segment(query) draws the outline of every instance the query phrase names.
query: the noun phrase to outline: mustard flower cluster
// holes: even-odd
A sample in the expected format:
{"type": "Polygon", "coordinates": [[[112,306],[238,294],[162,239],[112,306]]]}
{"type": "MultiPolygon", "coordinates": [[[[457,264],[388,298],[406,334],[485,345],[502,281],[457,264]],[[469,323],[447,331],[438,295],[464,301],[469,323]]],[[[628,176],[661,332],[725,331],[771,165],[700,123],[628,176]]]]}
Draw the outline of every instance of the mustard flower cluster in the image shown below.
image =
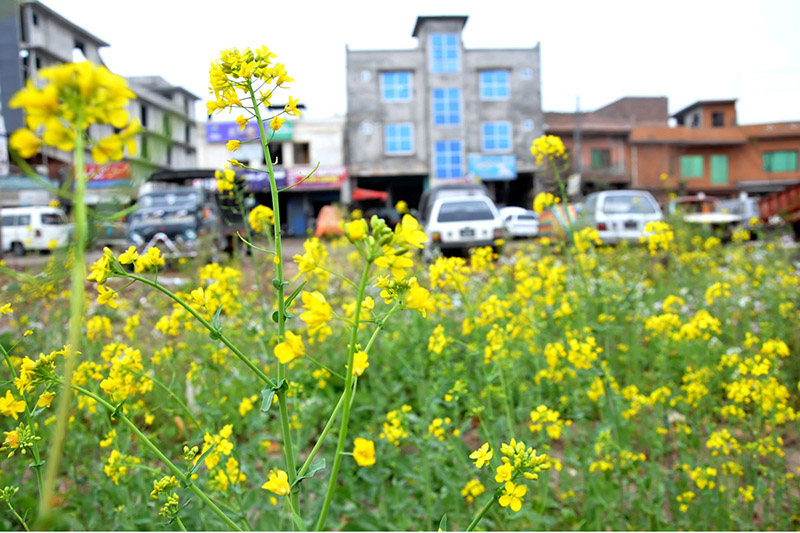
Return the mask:
{"type": "Polygon", "coordinates": [[[536,165],[541,165],[544,159],[546,158],[552,161],[566,157],[565,147],[560,137],[552,135],[544,135],[537,138],[533,141],[530,149],[533,156],[536,160],[536,165]]]}
{"type": "Polygon", "coordinates": [[[138,122],[131,121],[127,110],[129,101],[136,96],[127,86],[125,79],[108,71],[105,67],[84,62],[63,64],[40,69],[37,75],[48,82],[43,88],[37,88],[32,80],[28,80],[26,87],[15,94],[9,102],[9,107],[24,109],[27,127],[14,132],[9,139],[9,146],[26,159],[38,153],[43,144],[65,151],[75,150],[77,136],[84,136],[91,124],[108,124],[121,131],[96,141],[91,147],[91,154],[96,163],[122,159],[126,148],[131,155],[136,153],[135,136],[141,131],[138,122]],[[41,138],[35,132],[41,129],[41,138]]]}

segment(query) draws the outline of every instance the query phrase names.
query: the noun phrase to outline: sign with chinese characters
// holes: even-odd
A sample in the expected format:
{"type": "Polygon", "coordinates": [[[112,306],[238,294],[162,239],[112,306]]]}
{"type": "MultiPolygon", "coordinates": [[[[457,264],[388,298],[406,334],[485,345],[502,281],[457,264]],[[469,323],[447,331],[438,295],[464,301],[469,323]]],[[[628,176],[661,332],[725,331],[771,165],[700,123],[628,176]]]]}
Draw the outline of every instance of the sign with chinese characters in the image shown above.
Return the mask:
{"type": "Polygon", "coordinates": [[[516,164],[516,156],[512,154],[496,155],[470,154],[468,160],[469,173],[478,177],[483,181],[505,181],[517,179],[516,164]]]}
{"type": "Polygon", "coordinates": [[[315,166],[299,166],[287,169],[287,186],[294,186],[292,190],[317,190],[340,189],[348,176],[346,166],[321,166],[309,177],[308,177],[314,170],[315,166]]]}
{"type": "Polygon", "coordinates": [[[130,187],[131,167],[130,163],[110,163],[106,164],[86,164],[87,188],[130,187]]]}
{"type": "MultiPolygon", "coordinates": [[[[255,120],[251,120],[243,130],[239,124],[235,122],[210,122],[206,124],[206,141],[210,143],[226,143],[230,140],[234,140],[245,141],[259,137],[258,126],[255,120]]],[[[276,131],[272,141],[284,141],[292,139],[293,127],[293,123],[289,121],[285,121],[279,130],[276,131]]],[[[271,131],[267,122],[264,126],[268,135],[271,131]]]]}

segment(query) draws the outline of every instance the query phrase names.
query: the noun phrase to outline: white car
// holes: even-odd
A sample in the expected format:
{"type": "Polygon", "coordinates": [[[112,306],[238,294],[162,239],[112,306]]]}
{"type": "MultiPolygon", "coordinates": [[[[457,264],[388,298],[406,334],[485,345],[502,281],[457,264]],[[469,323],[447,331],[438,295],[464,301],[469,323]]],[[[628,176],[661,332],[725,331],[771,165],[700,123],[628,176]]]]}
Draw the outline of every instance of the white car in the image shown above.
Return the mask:
{"type": "Polygon", "coordinates": [[[423,223],[429,241],[423,253],[426,258],[430,258],[435,251],[464,254],[469,248],[488,246],[496,248],[495,241],[504,237],[504,231],[502,221],[494,203],[488,196],[455,196],[439,198],[433,202],[427,218],[423,223]]]}
{"type": "Polygon", "coordinates": [[[581,216],[584,224],[598,230],[600,240],[605,244],[615,244],[625,241],[633,243],[638,243],[642,237],[646,236],[645,228],[648,222],[659,221],[663,220],[663,215],[660,207],[650,192],[642,190],[610,190],[592,193],[585,199],[581,216]]]}
{"type": "Polygon", "coordinates": [[[53,247],[62,247],[68,243],[72,230],[72,225],[68,221],[63,209],[46,206],[21,207],[3,208],[0,212],[2,219],[2,241],[3,251],[11,251],[14,256],[23,256],[27,250],[45,251],[53,247]]]}
{"type": "Polygon", "coordinates": [[[500,209],[500,215],[504,225],[507,235],[511,238],[519,237],[523,238],[536,236],[539,231],[539,224],[537,215],[534,211],[525,209],[521,207],[505,207],[500,209]]]}

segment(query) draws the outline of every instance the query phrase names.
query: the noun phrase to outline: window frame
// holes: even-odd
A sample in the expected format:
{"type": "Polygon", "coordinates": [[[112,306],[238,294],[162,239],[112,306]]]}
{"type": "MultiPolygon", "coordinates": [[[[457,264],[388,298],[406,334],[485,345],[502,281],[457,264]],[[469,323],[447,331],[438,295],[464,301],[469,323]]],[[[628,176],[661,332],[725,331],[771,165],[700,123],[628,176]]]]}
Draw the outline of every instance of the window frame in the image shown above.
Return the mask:
{"type": "Polygon", "coordinates": [[[384,71],[380,73],[380,87],[381,101],[386,103],[401,102],[408,102],[412,100],[413,88],[412,72],[407,70],[399,70],[395,71],[384,71]],[[407,78],[405,84],[396,80],[391,80],[386,78],[394,78],[403,74],[407,78]],[[404,89],[408,92],[405,97],[397,95],[404,89]],[[389,89],[395,93],[391,96],[386,96],[389,89]]]}
{"type": "Polygon", "coordinates": [[[483,101],[505,101],[510,99],[510,71],[507,69],[488,69],[480,71],[479,78],[479,87],[480,99],[483,101]],[[505,81],[501,82],[495,79],[485,79],[492,75],[498,75],[505,74],[505,81]],[[505,94],[500,94],[502,89],[504,89],[505,94]]]}
{"type": "Polygon", "coordinates": [[[443,140],[434,142],[433,152],[434,162],[434,177],[437,179],[462,178],[464,174],[464,157],[463,144],[461,140],[443,140]],[[453,164],[452,159],[454,155],[458,155],[458,168],[453,164]],[[440,153],[446,159],[443,165],[439,164],[440,153]],[[440,152],[440,147],[443,148],[440,152]]]}
{"type": "Polygon", "coordinates": [[[709,156],[710,178],[712,184],[724,185],[729,183],[729,168],[730,170],[729,158],[727,154],[713,154],[709,156]],[[724,167],[724,177],[720,174],[724,167]],[[724,165],[720,166],[722,161],[724,161],[724,165]]]}
{"type": "Polygon", "coordinates": [[[591,168],[594,170],[598,170],[607,169],[612,167],[611,156],[611,150],[608,148],[592,148],[590,153],[591,161],[591,168]],[[603,154],[607,155],[605,164],[603,164],[603,154]],[[598,163],[596,165],[596,158],[598,163]],[[597,158],[595,156],[597,153],[597,158]]]}
{"type": "Polygon", "coordinates": [[[389,156],[408,155],[414,153],[414,124],[410,122],[404,122],[402,123],[392,123],[384,125],[384,154],[389,156]],[[400,128],[408,127],[408,141],[409,149],[404,151],[401,147],[405,137],[401,132],[400,128]],[[390,128],[398,130],[390,136],[390,128]],[[393,145],[397,145],[396,149],[389,149],[393,145]]]}
{"type": "Polygon", "coordinates": [[[461,70],[460,66],[461,56],[459,35],[456,33],[438,33],[429,35],[429,43],[430,53],[429,57],[430,63],[430,71],[433,73],[459,73],[461,70]],[[448,52],[454,52],[454,57],[447,57],[448,52]],[[453,43],[447,42],[452,38],[455,42],[453,43]],[[438,52],[441,57],[436,57],[438,52]]]}
{"type": "Polygon", "coordinates": [[[460,88],[454,87],[437,87],[432,89],[431,99],[432,103],[432,116],[434,126],[460,126],[462,122],[461,118],[462,112],[461,106],[462,104],[461,92],[460,88]],[[455,111],[450,108],[454,100],[457,107],[455,111]],[[437,91],[442,91],[442,98],[437,98],[437,91]],[[441,105],[443,109],[441,112],[437,111],[437,105],[441,105]],[[455,92],[456,97],[452,98],[452,92],[455,92]],[[441,115],[443,122],[438,122],[441,115]]]}
{"type": "Polygon", "coordinates": [[[505,153],[513,151],[513,140],[512,125],[510,121],[490,121],[481,123],[481,144],[483,152],[500,153],[505,153]],[[503,126],[505,126],[507,130],[507,134],[505,138],[508,146],[489,147],[486,142],[492,140],[500,141],[504,138],[499,133],[495,132],[487,133],[487,128],[497,129],[503,126]]]}
{"type": "MultiPolygon", "coordinates": [[[[695,179],[699,179],[704,177],[704,164],[705,166],[704,155],[688,154],[686,155],[681,155],[679,160],[680,174],[680,178],[695,179]],[[689,173],[688,170],[694,170],[688,168],[689,158],[693,161],[700,160],[700,169],[699,174],[689,173]],[[684,163],[685,160],[688,163],[684,163]]],[[[697,165],[693,162],[692,165],[697,165]]]]}
{"type": "Polygon", "coordinates": [[[781,172],[796,172],[798,169],[798,150],[773,150],[771,151],[766,151],[762,153],[762,167],[764,172],[772,173],[781,172]],[[775,166],[774,158],[782,155],[785,156],[789,155],[789,165],[787,168],[779,169],[772,168],[775,166]]]}

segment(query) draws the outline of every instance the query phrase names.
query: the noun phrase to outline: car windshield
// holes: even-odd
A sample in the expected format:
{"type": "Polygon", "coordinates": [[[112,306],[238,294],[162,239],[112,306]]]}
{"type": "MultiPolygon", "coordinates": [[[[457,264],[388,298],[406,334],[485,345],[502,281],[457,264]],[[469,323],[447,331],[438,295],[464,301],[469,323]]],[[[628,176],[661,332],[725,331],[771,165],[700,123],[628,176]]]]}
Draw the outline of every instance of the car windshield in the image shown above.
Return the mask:
{"type": "Polygon", "coordinates": [[[535,215],[529,214],[522,214],[518,216],[518,220],[525,221],[535,221],[536,219],[535,215]]]}
{"type": "Polygon", "coordinates": [[[647,198],[639,195],[616,195],[607,197],[603,205],[603,212],[610,214],[650,214],[655,213],[655,208],[647,198]]]}
{"type": "Polygon", "coordinates": [[[442,203],[437,220],[439,222],[454,222],[483,220],[493,220],[495,217],[488,204],[482,201],[467,201],[463,202],[442,203]]]}
{"type": "Polygon", "coordinates": [[[41,219],[43,224],[48,225],[58,225],[67,223],[66,219],[62,216],[56,213],[46,213],[41,215],[41,219]]]}
{"type": "Polygon", "coordinates": [[[200,194],[195,191],[189,191],[179,192],[162,192],[143,195],[139,200],[139,204],[143,207],[165,207],[177,205],[195,205],[201,202],[200,194]]]}

